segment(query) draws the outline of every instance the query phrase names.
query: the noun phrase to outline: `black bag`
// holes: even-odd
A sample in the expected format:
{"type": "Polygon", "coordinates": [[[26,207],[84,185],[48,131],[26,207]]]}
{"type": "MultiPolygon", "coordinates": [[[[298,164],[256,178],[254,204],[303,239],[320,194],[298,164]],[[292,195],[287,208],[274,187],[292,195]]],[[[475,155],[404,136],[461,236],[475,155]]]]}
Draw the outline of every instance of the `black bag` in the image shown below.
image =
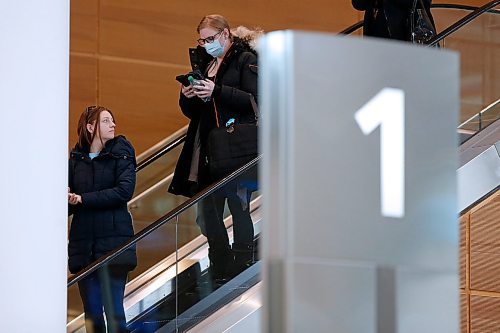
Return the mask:
{"type": "Polygon", "coordinates": [[[258,153],[258,113],[255,101],[252,96],[251,101],[255,116],[255,123],[247,124],[237,124],[233,123],[225,127],[218,127],[211,130],[208,139],[208,158],[210,173],[214,178],[219,179],[235,171],[257,157],[258,153]]]}
{"type": "Polygon", "coordinates": [[[423,3],[422,0],[414,0],[411,12],[410,19],[410,39],[412,43],[421,44],[428,44],[431,39],[436,36],[436,31],[434,26],[428,15],[423,3]],[[417,3],[420,6],[417,9],[417,3]]]}

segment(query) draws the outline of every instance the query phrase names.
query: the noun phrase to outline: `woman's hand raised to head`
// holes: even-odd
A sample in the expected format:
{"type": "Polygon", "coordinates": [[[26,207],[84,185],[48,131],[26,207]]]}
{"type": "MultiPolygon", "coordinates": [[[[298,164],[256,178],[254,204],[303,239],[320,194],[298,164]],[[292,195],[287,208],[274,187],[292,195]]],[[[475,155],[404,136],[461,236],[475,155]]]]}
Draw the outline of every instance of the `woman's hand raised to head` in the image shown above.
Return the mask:
{"type": "Polygon", "coordinates": [[[187,86],[187,87],[181,84],[181,91],[184,96],[188,98],[191,98],[196,96],[196,95],[192,86],[187,86]]]}

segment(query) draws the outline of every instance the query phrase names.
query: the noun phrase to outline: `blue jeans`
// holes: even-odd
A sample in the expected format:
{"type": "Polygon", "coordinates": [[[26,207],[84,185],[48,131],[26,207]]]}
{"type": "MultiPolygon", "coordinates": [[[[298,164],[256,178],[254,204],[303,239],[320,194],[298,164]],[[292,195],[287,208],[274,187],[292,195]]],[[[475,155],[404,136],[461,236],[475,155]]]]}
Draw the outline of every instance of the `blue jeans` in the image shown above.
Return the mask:
{"type": "Polygon", "coordinates": [[[125,286],[127,281],[128,271],[120,266],[108,266],[102,268],[88,276],[78,283],[81,298],[84,306],[86,331],[97,333],[122,333],[127,332],[123,302],[125,286]],[[106,315],[108,330],[107,332],[103,312],[103,308],[106,315]]]}

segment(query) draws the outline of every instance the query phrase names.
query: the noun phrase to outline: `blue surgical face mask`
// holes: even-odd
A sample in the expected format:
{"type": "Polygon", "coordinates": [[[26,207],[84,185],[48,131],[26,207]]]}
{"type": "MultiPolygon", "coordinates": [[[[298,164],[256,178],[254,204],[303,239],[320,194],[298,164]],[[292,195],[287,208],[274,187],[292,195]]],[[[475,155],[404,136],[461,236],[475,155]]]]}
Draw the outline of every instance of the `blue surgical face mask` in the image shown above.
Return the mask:
{"type": "Polygon", "coordinates": [[[222,45],[220,43],[218,39],[217,39],[210,43],[206,43],[204,46],[207,53],[213,57],[219,57],[223,55],[224,51],[224,46],[225,46],[226,42],[224,42],[224,45],[222,45]]]}

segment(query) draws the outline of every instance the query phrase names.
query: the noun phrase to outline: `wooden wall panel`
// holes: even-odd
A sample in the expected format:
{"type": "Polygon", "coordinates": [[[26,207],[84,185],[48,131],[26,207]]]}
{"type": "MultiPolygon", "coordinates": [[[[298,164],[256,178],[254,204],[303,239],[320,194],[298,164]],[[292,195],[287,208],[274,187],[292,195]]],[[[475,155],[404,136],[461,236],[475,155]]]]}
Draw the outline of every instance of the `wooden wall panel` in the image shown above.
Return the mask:
{"type": "MultiPolygon", "coordinates": [[[[182,73],[188,64],[187,48],[194,45],[197,37],[195,29],[201,17],[208,13],[220,13],[226,16],[232,25],[261,26],[266,32],[281,29],[295,29],[336,32],[361,19],[363,13],[352,9],[350,1],[313,0],[306,2],[297,0],[289,1],[256,1],[244,6],[237,2],[226,0],[217,0],[209,2],[149,0],[145,1],[125,0],[72,0],[71,5],[71,44],[72,58],[83,53],[94,56],[95,60],[113,57],[121,64],[113,67],[125,72],[136,73],[138,62],[146,61],[144,68],[171,66],[171,73],[182,73]],[[125,65],[130,62],[130,71],[125,65]],[[179,72],[174,70],[179,65],[179,72]]],[[[77,82],[81,74],[89,66],[82,62],[72,61],[70,70],[71,82],[70,119],[75,118],[84,104],[109,103],[125,108],[124,112],[130,117],[121,120],[124,132],[132,131],[131,135],[141,132],[143,137],[150,136],[148,127],[136,128],[147,124],[145,122],[129,123],[129,119],[134,121],[148,114],[150,118],[165,117],[161,110],[178,108],[176,98],[171,97],[179,91],[173,81],[153,79],[149,84],[145,82],[149,74],[144,74],[137,85],[141,91],[133,92],[135,75],[115,75],[111,67],[101,70],[96,78],[96,95],[92,96],[81,90],[86,81],[77,82]],[[148,97],[143,103],[150,106],[149,110],[131,111],[131,105],[140,105],[138,98],[148,97]],[[159,90],[167,96],[153,97],[152,93],[159,90]],[[167,104],[152,106],[152,101],[167,104]],[[117,82],[117,77],[131,82],[117,82]],[[119,87],[118,91],[112,91],[114,87],[119,87]],[[149,89],[150,93],[146,94],[144,89],[149,89]]],[[[488,100],[481,95],[484,81],[476,66],[466,64],[465,73],[465,99],[463,103],[464,115],[461,120],[478,111],[488,100]]],[[[158,138],[160,130],[156,124],[152,128],[151,137],[139,143],[138,153],[144,150],[148,144],[158,138]]],[[[168,111],[178,119],[170,119],[169,124],[185,123],[181,114],[168,111]]],[[[487,88],[493,92],[500,85],[494,80],[487,88]]],[[[483,4],[482,0],[457,2],[475,5],[483,4]]],[[[166,126],[162,135],[169,135],[174,129],[166,126]]],[[[500,66],[489,68],[497,71],[500,66]]]]}
{"type": "Polygon", "coordinates": [[[460,122],[467,120],[499,97],[497,87],[500,87],[500,75],[497,68],[500,66],[500,60],[496,55],[500,49],[500,45],[493,45],[482,42],[455,38],[446,40],[446,47],[460,52],[461,56],[461,107],[460,122]]]}
{"type": "Polygon", "coordinates": [[[179,86],[175,78],[176,74],[186,72],[188,67],[170,66],[144,62],[132,62],[125,60],[103,57],[99,62],[100,93],[99,103],[111,109],[117,119],[117,132],[125,135],[132,141],[138,153],[145,150],[181,127],[187,124],[187,119],[182,114],[178,106],[179,86]]]}
{"type": "Polygon", "coordinates": [[[70,7],[70,51],[95,53],[97,50],[98,24],[98,0],[77,0],[79,1],[72,0],[70,7]]]}
{"type": "MultiPolygon", "coordinates": [[[[295,29],[336,32],[360,20],[364,14],[353,9],[350,1],[313,0],[306,2],[297,0],[285,1],[264,1],[258,0],[244,6],[238,2],[226,0],[215,0],[210,2],[149,0],[144,1],[126,0],[72,0],[71,5],[71,45],[72,57],[86,55],[100,59],[99,64],[103,63],[112,57],[121,64],[113,67],[125,72],[136,73],[138,64],[143,63],[145,68],[170,66],[170,73],[183,72],[188,65],[187,48],[194,45],[197,37],[195,29],[201,18],[208,13],[220,13],[226,16],[232,25],[260,26],[267,32],[280,29],[295,29]],[[176,66],[180,66],[178,72],[175,71],[176,66]],[[131,68],[127,68],[127,62],[131,68]]],[[[86,70],[87,65],[77,61],[72,61],[70,71],[71,84],[70,119],[75,118],[84,104],[109,103],[125,107],[124,113],[131,116],[121,120],[125,134],[130,130],[134,133],[141,132],[143,137],[149,136],[149,129],[143,126],[145,122],[129,123],[129,119],[136,120],[148,114],[150,118],[165,117],[158,110],[177,108],[177,98],[171,97],[179,91],[174,81],[160,80],[154,77],[150,83],[145,82],[149,74],[144,74],[137,85],[141,91],[133,92],[135,75],[118,75],[123,80],[131,80],[131,82],[117,82],[117,76],[110,67],[98,71],[99,75],[95,77],[97,93],[94,97],[81,90],[86,81],[78,82],[81,72],[86,70]],[[153,101],[167,104],[154,106],[146,110],[135,109],[133,117],[130,105],[141,105],[136,101],[144,96],[149,99],[143,103],[151,106],[153,101]],[[153,97],[152,93],[159,90],[167,96],[153,97]],[[144,95],[144,89],[149,89],[150,93],[144,95]],[[112,91],[114,86],[119,87],[118,91],[112,91]]],[[[467,97],[463,102],[463,109],[467,111],[462,118],[466,118],[480,109],[480,105],[487,103],[481,95],[484,80],[477,73],[476,66],[468,67],[464,70],[467,97]]],[[[144,150],[147,144],[157,139],[160,131],[155,123],[151,137],[139,143],[138,153],[144,150]]],[[[184,123],[183,117],[179,113],[170,112],[178,119],[170,119],[169,124],[184,123]]],[[[167,126],[162,134],[166,136],[176,130],[167,126]]],[[[482,4],[484,1],[459,1],[459,3],[482,4]]],[[[498,84],[495,80],[491,85],[490,91],[496,89],[498,84]]]]}
{"type": "MultiPolygon", "coordinates": [[[[187,121],[178,109],[178,85],[174,79],[175,75],[189,70],[188,48],[195,45],[197,37],[196,27],[202,17],[208,13],[220,13],[226,16],[232,25],[260,26],[266,31],[281,29],[296,29],[326,31],[338,31],[359,20],[363,13],[354,10],[349,2],[341,1],[313,0],[309,2],[297,1],[256,1],[242,10],[241,4],[233,1],[222,0],[205,3],[189,1],[174,1],[152,0],[139,2],[131,0],[72,0],[72,56],[93,56],[98,67],[94,85],[88,89],[96,89],[96,95],[91,95],[81,89],[89,80],[81,80],[81,72],[88,72],[88,66],[81,62],[73,61],[70,68],[72,98],[69,118],[76,119],[85,105],[100,104],[110,107],[117,115],[119,123],[118,132],[123,133],[133,140],[138,154],[184,125],[187,121]]],[[[70,132],[74,132],[75,121],[70,121],[70,132]]],[[[70,146],[75,143],[72,136],[70,146]]]]}
{"type": "Polygon", "coordinates": [[[470,244],[471,248],[470,287],[474,290],[491,291],[500,292],[500,228],[498,228],[498,223],[500,215],[500,195],[497,195],[489,204],[482,207],[470,214],[470,244]]]}
{"type": "Polygon", "coordinates": [[[498,333],[500,330],[500,298],[496,297],[491,297],[472,295],[470,298],[470,333],[498,333]]]}
{"type": "Polygon", "coordinates": [[[465,293],[469,298],[468,324],[470,333],[487,333],[500,332],[500,232],[498,226],[500,219],[500,196],[499,191],[474,208],[464,216],[470,216],[470,241],[467,245],[471,247],[467,249],[471,254],[469,262],[470,266],[466,271],[471,274],[468,278],[471,287],[466,286],[465,293]]]}
{"type": "MultiPolygon", "coordinates": [[[[188,68],[187,48],[193,46],[197,37],[195,29],[202,16],[211,13],[219,13],[227,17],[232,25],[259,26],[268,32],[283,29],[294,29],[336,32],[362,19],[364,13],[354,10],[348,0],[275,1],[259,0],[247,3],[226,0],[200,1],[156,0],[71,0],[70,71],[70,148],[75,144],[77,118],[86,105],[103,104],[112,109],[118,120],[118,132],[124,134],[133,141],[138,154],[187,123],[186,118],[181,114],[177,104],[179,87],[174,78],[176,74],[186,72],[188,68]]],[[[461,331],[464,332],[464,320],[473,325],[471,332],[498,332],[500,313],[499,297],[472,296],[470,310],[467,306],[471,292],[486,290],[494,296],[499,296],[500,264],[500,231],[492,219],[500,220],[497,195],[493,213],[490,208],[474,210],[471,224],[472,250],[467,242],[468,227],[461,224],[460,286],[462,290],[461,301],[461,331]],[[473,252],[475,258],[466,258],[469,251],[473,252]],[[470,280],[475,289],[471,291],[468,284],[470,280]],[[469,314],[469,309],[472,317],[464,317],[463,312],[469,314]]],[[[492,98],[497,98],[500,90],[500,47],[499,18],[491,19],[470,27],[459,38],[447,40],[447,45],[465,49],[461,60],[468,58],[462,65],[464,98],[462,102],[463,120],[477,111],[492,98]],[[485,44],[472,44],[471,37],[483,37],[491,50],[486,57],[477,47],[484,48],[485,44]],[[486,34],[479,29],[489,29],[486,34]]],[[[436,11],[438,30],[442,30],[465,13],[447,11],[446,15],[437,14],[446,11],[436,11]]],[[[487,0],[454,0],[453,3],[481,6],[487,0]]],[[[446,0],[434,0],[433,3],[451,3],[446,0]]]]}
{"type": "MultiPolygon", "coordinates": [[[[480,111],[485,107],[498,98],[498,91],[500,91],[500,62],[496,55],[496,51],[500,46],[499,38],[500,34],[499,27],[500,15],[487,14],[462,28],[446,39],[443,44],[447,48],[461,52],[461,105],[460,124],[480,111]]],[[[471,12],[462,10],[442,9],[434,9],[433,14],[436,22],[438,33],[471,12]]],[[[452,2],[480,6],[487,1],[464,1],[456,2],[452,2]]],[[[434,1],[434,3],[449,3],[449,1],[434,1]]]]}
{"type": "Polygon", "coordinates": [[[76,131],[78,119],[81,113],[87,105],[95,105],[97,102],[97,61],[95,57],[82,54],[70,54],[70,100],[69,107],[70,111],[69,116],[69,147],[73,148],[77,140],[77,136],[76,131]]]}
{"type": "Polygon", "coordinates": [[[169,9],[175,2],[167,1],[157,1],[157,7],[137,8],[136,3],[128,1],[108,1],[102,8],[102,16],[100,40],[102,53],[126,58],[150,60],[159,62],[181,64],[188,65],[187,48],[193,45],[192,25],[195,20],[194,16],[189,19],[181,13],[169,9]]]}
{"type": "Polygon", "coordinates": [[[231,26],[244,25],[251,27],[256,26],[263,28],[267,32],[280,29],[296,29],[326,31],[337,31],[350,25],[358,19],[358,12],[354,11],[348,2],[343,2],[334,5],[329,1],[324,0],[275,2],[254,2],[243,11],[240,3],[228,0],[211,2],[209,8],[202,6],[199,2],[195,5],[190,1],[149,1],[143,5],[134,1],[121,1],[116,0],[103,2],[101,9],[101,30],[100,34],[101,50],[104,54],[166,62],[187,64],[186,49],[196,44],[197,35],[196,28],[201,18],[208,13],[221,13],[227,17],[231,26]]]}
{"type": "MultiPolygon", "coordinates": [[[[488,89],[486,93],[490,100],[493,101],[498,99],[500,94],[500,22],[497,29],[495,29],[496,33],[497,33],[496,38],[496,44],[492,47],[493,49],[490,56],[489,62],[489,66],[488,66],[490,74],[488,78],[488,89]]],[[[499,17],[500,20],[500,14],[499,17]]]]}
{"type": "Polygon", "coordinates": [[[460,294],[460,332],[463,333],[468,333],[468,303],[469,303],[468,299],[468,295],[464,294],[460,294]]]}
{"type": "Polygon", "coordinates": [[[466,239],[467,230],[469,215],[467,214],[460,218],[460,243],[459,254],[460,252],[459,261],[459,276],[460,274],[459,287],[464,290],[466,286],[466,265],[468,254],[466,239]]]}

